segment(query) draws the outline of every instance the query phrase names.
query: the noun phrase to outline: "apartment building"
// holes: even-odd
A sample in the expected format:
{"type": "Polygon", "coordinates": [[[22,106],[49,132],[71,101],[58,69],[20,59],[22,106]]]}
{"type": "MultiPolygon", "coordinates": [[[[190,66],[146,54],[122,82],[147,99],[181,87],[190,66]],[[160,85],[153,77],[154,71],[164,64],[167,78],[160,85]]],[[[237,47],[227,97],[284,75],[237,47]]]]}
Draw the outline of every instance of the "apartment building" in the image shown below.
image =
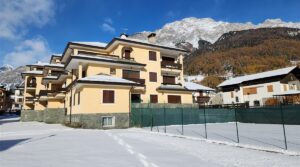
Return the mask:
{"type": "Polygon", "coordinates": [[[155,34],[148,35],[148,41],[144,41],[130,38],[123,33],[121,36],[112,40],[108,44],[97,42],[69,42],[65,48],[62,55],[53,55],[49,63],[39,63],[28,66],[29,70],[22,74],[25,80],[24,103],[24,111],[28,110],[36,112],[51,109],[64,109],[67,119],[71,122],[75,122],[87,128],[123,128],[129,126],[129,116],[131,107],[131,103],[193,103],[192,91],[184,87],[183,68],[183,57],[186,51],[181,49],[172,47],[155,44],[155,34]]]}
{"type": "Polygon", "coordinates": [[[276,70],[259,73],[251,75],[247,75],[230,79],[223,82],[217,87],[220,89],[223,100],[223,104],[243,103],[247,103],[251,106],[259,106],[266,105],[266,101],[271,98],[277,95],[285,94],[289,94],[289,92],[294,91],[300,91],[300,81],[299,83],[300,75],[300,70],[298,66],[293,66],[276,70]]]}
{"type": "Polygon", "coordinates": [[[19,114],[22,109],[24,96],[23,98],[23,95],[24,87],[20,86],[17,87],[17,88],[13,90],[13,94],[9,97],[12,99],[12,104],[11,111],[18,112],[19,114]]]}

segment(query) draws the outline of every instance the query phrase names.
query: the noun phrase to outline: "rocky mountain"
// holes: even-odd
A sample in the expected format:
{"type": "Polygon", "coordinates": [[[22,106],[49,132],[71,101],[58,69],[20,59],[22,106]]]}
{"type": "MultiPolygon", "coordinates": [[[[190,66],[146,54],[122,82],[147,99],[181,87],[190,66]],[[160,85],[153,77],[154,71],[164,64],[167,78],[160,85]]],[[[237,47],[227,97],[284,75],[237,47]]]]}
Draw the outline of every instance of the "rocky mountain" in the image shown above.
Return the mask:
{"type": "MultiPolygon", "coordinates": [[[[296,28],[300,28],[300,23],[286,22],[279,19],[268,19],[263,22],[258,24],[254,24],[250,22],[244,23],[233,23],[221,21],[217,21],[213,19],[209,18],[199,18],[192,17],[186,18],[181,20],[166,24],[160,29],[154,31],[157,35],[157,41],[158,43],[170,46],[175,46],[179,44],[186,43],[191,44],[194,48],[198,48],[198,44],[199,40],[206,41],[210,43],[214,43],[224,34],[232,31],[236,31],[252,29],[265,28],[283,27],[296,28]]],[[[147,36],[151,31],[144,31],[131,35],[131,37],[139,39],[146,40],[147,36]]],[[[183,45],[187,46],[188,44],[183,45]]]]}
{"type": "Polygon", "coordinates": [[[242,75],[260,72],[284,67],[294,65],[300,62],[300,29],[294,28],[275,28],[263,28],[229,32],[224,34],[213,44],[206,41],[199,41],[199,48],[194,51],[185,61],[185,72],[189,74],[198,74],[200,73],[212,76],[227,76],[230,74],[234,76],[238,75],[242,75]]]}
{"type": "Polygon", "coordinates": [[[8,65],[3,65],[5,66],[0,67],[0,84],[3,85],[8,88],[12,88],[22,83],[23,81],[22,76],[21,78],[21,73],[25,71],[25,66],[21,66],[14,69],[12,66],[8,65]]]}

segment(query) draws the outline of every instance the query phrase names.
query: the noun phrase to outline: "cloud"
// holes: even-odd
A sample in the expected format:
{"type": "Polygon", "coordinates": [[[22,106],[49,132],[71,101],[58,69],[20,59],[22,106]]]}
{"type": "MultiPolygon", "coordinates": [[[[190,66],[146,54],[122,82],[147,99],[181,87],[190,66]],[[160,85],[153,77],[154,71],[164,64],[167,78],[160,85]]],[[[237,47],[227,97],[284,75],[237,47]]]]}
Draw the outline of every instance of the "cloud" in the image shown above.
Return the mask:
{"type": "Polygon", "coordinates": [[[23,0],[19,1],[9,0],[0,0],[0,38],[11,40],[19,39],[25,35],[28,30],[28,26],[32,26],[41,27],[48,23],[54,15],[54,0],[23,0]]]}
{"type": "Polygon", "coordinates": [[[105,18],[103,23],[102,23],[100,27],[102,31],[107,32],[114,34],[116,31],[112,24],[113,24],[113,22],[111,18],[105,18]]]}
{"type": "Polygon", "coordinates": [[[17,67],[23,65],[34,63],[38,61],[49,61],[49,56],[51,53],[47,42],[43,37],[39,36],[37,37],[32,39],[28,39],[23,41],[18,44],[20,45],[16,45],[13,51],[8,53],[4,56],[4,64],[9,64],[15,67],[17,67]]]}

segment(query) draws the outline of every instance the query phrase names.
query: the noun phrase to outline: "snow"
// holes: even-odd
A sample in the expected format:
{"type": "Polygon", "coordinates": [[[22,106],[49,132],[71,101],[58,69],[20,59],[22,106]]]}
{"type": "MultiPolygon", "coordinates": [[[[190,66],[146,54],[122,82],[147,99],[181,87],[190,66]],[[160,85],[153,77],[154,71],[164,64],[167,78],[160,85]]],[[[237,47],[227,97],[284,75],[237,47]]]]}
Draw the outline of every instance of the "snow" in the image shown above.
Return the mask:
{"type": "Polygon", "coordinates": [[[112,76],[104,74],[100,74],[98,75],[90,76],[83,78],[82,78],[77,81],[93,81],[108,82],[124,83],[126,83],[136,84],[135,82],[131,81],[125,79],[112,76]]]}
{"type": "Polygon", "coordinates": [[[292,95],[299,95],[300,93],[300,91],[298,90],[290,90],[280,93],[272,95],[274,96],[279,96],[292,95]]]}
{"type": "Polygon", "coordinates": [[[287,154],[262,151],[229,145],[214,143],[209,140],[197,140],[188,137],[149,132],[145,130],[133,128],[128,129],[108,130],[100,130],[74,129],[55,124],[47,124],[35,122],[17,122],[17,118],[1,119],[0,158],[1,166],[10,167],[40,167],[61,166],[66,167],[70,166],[74,167],[89,166],[103,166],[118,167],[122,166],[137,167],[169,167],[180,166],[197,167],[201,166],[210,167],[227,167],[235,166],[250,167],[281,166],[298,167],[300,162],[299,156],[291,156],[287,154]]]}
{"type": "Polygon", "coordinates": [[[147,41],[149,40],[144,40],[133,38],[127,37],[125,38],[117,38],[115,39],[120,39],[125,40],[138,42],[148,44],[159,46],[163,47],[167,47],[169,48],[182,50],[184,53],[186,50],[176,47],[175,47],[171,45],[167,45],[155,43],[151,43],[147,41]]]}
{"type": "Polygon", "coordinates": [[[93,46],[102,47],[106,47],[107,43],[99,42],[85,42],[75,41],[71,41],[71,43],[75,43],[80,44],[93,46]]]}
{"type": "Polygon", "coordinates": [[[162,85],[158,87],[160,88],[158,89],[181,89],[185,90],[185,88],[180,85],[162,85]]]}
{"type": "Polygon", "coordinates": [[[30,66],[45,66],[58,67],[64,67],[64,64],[55,64],[43,62],[37,62],[37,63],[29,65],[30,66]]]}
{"type": "MultiPolygon", "coordinates": [[[[201,39],[207,41],[211,43],[215,43],[223,34],[232,31],[238,31],[242,30],[262,28],[275,27],[281,27],[300,28],[300,22],[285,22],[279,19],[266,19],[263,23],[255,24],[248,22],[239,22],[241,23],[235,22],[228,22],[215,20],[211,18],[202,18],[188,17],[180,20],[165,24],[163,27],[155,31],[157,35],[157,43],[169,46],[173,46],[180,42],[187,42],[193,45],[194,49],[198,47],[198,41],[201,39]]],[[[136,33],[137,35],[134,34],[133,36],[140,39],[143,38],[144,40],[150,32],[146,31],[144,32],[136,33]]]]}
{"type": "Polygon", "coordinates": [[[210,88],[196,83],[190,82],[185,82],[184,87],[188,89],[189,90],[193,90],[197,91],[198,90],[211,91],[215,91],[215,89],[210,88]]]}
{"type": "Polygon", "coordinates": [[[204,78],[204,76],[202,75],[192,75],[190,76],[184,76],[185,80],[189,82],[199,82],[203,80],[204,78]]]}
{"type": "Polygon", "coordinates": [[[239,77],[232,78],[225,81],[218,85],[218,87],[220,87],[232,85],[239,84],[243,82],[248,81],[259,79],[271,77],[276,76],[285,75],[289,73],[298,66],[291,66],[293,67],[289,67],[275,70],[271,71],[264,72],[250,75],[247,75],[239,77]]]}
{"type": "Polygon", "coordinates": [[[26,71],[22,73],[24,74],[43,74],[43,71],[33,70],[31,71],[26,71]]]}

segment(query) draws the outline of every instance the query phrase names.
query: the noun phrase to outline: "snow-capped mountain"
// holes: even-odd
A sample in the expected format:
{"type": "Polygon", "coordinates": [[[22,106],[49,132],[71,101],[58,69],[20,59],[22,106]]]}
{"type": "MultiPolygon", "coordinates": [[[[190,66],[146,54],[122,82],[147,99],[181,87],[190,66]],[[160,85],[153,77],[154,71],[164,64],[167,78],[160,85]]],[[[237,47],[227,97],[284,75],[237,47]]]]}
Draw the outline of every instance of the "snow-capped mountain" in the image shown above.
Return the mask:
{"type": "MultiPolygon", "coordinates": [[[[193,45],[197,49],[199,40],[204,40],[213,43],[217,41],[223,34],[232,31],[236,31],[261,28],[276,27],[300,28],[300,22],[296,23],[290,22],[285,22],[280,19],[268,19],[263,22],[258,24],[254,24],[250,22],[242,23],[233,23],[221,21],[217,21],[211,18],[199,18],[192,17],[186,18],[181,20],[170,23],[165,24],[161,29],[154,31],[157,35],[157,43],[158,43],[170,46],[175,46],[179,43],[187,42],[193,45]]],[[[146,38],[150,31],[145,31],[138,33],[134,34],[130,37],[134,38],[146,40],[146,38]]]]}
{"type": "Polygon", "coordinates": [[[2,65],[4,66],[0,67],[0,84],[4,86],[8,89],[14,88],[16,86],[22,83],[23,81],[22,76],[21,78],[21,73],[25,71],[25,67],[23,66],[18,67],[14,69],[11,65],[2,65]]]}
{"type": "Polygon", "coordinates": [[[13,66],[9,65],[10,64],[6,64],[1,67],[0,68],[0,73],[9,72],[7,71],[12,71],[13,70],[13,66]]]}

